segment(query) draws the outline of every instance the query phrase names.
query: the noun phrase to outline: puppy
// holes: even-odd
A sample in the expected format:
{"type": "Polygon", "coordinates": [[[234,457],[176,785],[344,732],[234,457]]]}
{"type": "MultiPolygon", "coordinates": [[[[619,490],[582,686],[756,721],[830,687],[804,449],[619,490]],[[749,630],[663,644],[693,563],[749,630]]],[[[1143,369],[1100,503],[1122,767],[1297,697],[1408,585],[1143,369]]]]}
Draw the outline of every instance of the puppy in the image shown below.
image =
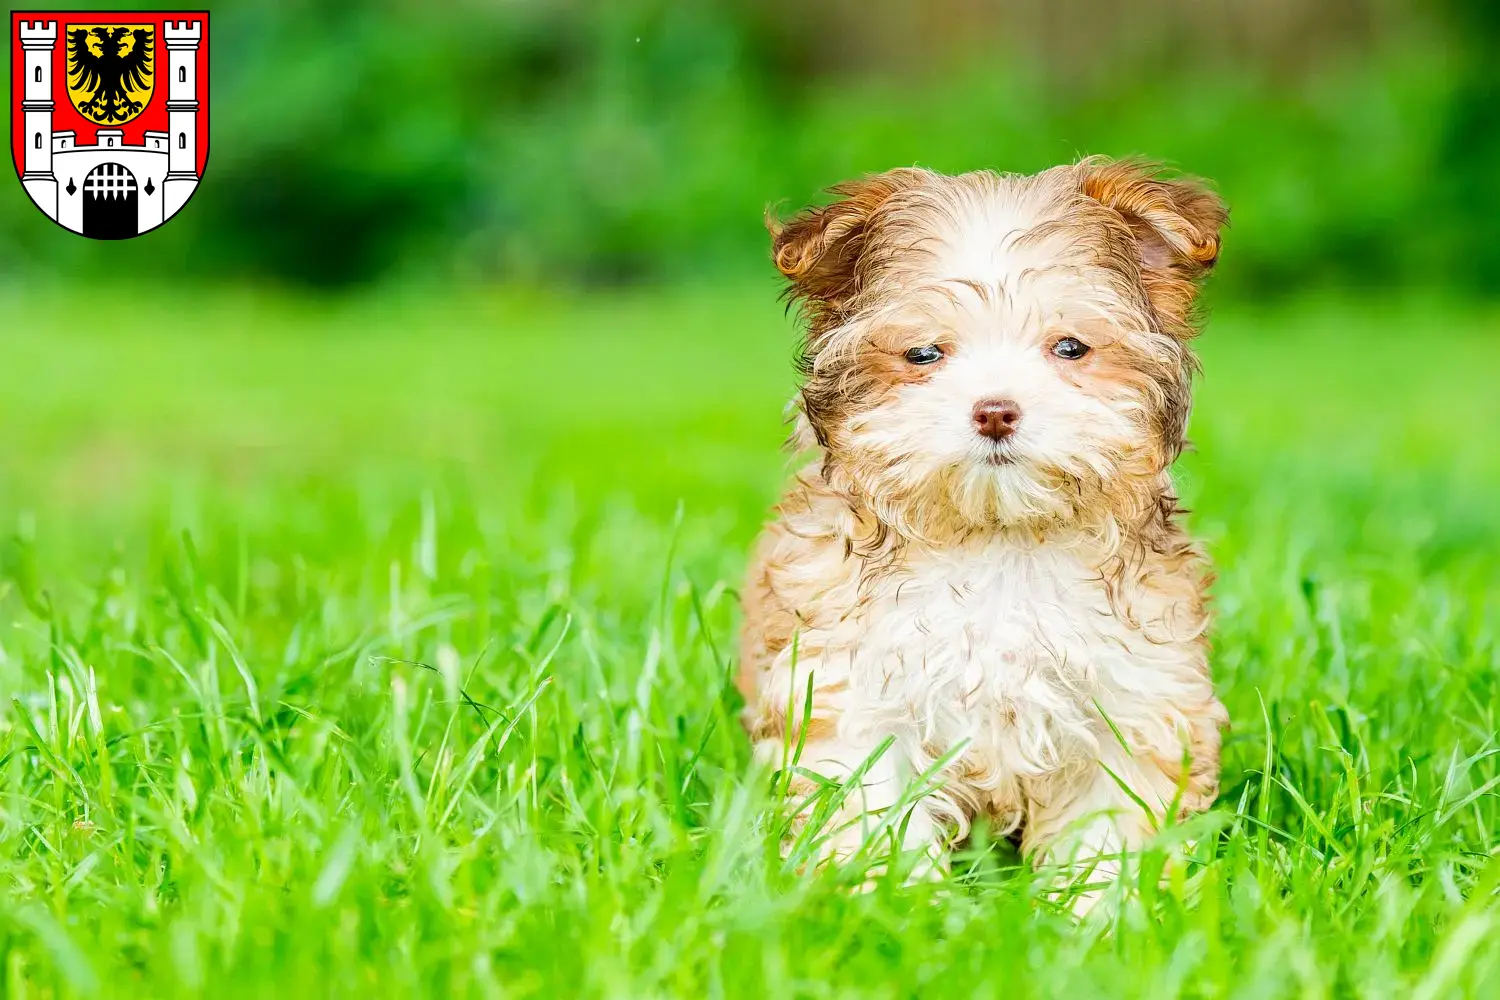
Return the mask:
{"type": "Polygon", "coordinates": [[[1170,817],[1207,808],[1216,793],[1223,709],[1213,693],[1206,657],[1208,564],[1182,528],[1170,468],[1183,447],[1196,359],[1191,350],[1196,286],[1216,261],[1227,209],[1207,188],[1143,164],[1094,158],[1028,176],[899,169],[836,186],[837,201],[771,225],[774,258],[808,326],[793,445],[815,455],[784,497],[758,544],[746,590],[740,688],[748,704],[743,718],[760,758],[792,775],[793,792],[818,789],[809,771],[850,788],[822,832],[822,854],[844,858],[874,839],[924,853],[933,871],[978,815],[1020,840],[1029,857],[1095,879],[1119,873],[1120,859],[1170,817]]]}

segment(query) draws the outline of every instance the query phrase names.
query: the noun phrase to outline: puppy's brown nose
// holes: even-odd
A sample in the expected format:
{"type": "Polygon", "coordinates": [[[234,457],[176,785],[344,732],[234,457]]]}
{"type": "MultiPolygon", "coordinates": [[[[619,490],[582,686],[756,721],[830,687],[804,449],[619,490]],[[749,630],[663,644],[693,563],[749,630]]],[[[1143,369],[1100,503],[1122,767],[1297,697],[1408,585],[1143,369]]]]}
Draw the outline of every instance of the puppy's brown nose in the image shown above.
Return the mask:
{"type": "Polygon", "coordinates": [[[1008,399],[1000,400],[982,400],[974,406],[973,419],[979,434],[996,441],[1002,440],[1013,434],[1018,427],[1021,419],[1021,410],[1017,403],[1008,399]]]}

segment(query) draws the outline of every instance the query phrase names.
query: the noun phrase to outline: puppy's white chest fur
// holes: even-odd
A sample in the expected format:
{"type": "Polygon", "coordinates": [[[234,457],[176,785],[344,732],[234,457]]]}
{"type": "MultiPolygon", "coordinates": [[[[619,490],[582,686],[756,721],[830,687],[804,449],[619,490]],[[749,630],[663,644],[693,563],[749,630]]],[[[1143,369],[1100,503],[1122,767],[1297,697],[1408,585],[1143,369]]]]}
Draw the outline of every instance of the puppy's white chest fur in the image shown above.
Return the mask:
{"type": "Polygon", "coordinates": [[[971,550],[911,552],[902,568],[866,581],[868,599],[851,622],[847,642],[852,711],[842,721],[851,733],[895,732],[918,762],[957,751],[968,786],[992,809],[1007,813],[1017,806],[1022,784],[1095,761],[1101,740],[1114,738],[1109,724],[1135,726],[1151,702],[1160,703],[1163,659],[1180,665],[1191,652],[1178,643],[1151,638],[1112,609],[1103,578],[1075,547],[994,542],[971,550]]]}

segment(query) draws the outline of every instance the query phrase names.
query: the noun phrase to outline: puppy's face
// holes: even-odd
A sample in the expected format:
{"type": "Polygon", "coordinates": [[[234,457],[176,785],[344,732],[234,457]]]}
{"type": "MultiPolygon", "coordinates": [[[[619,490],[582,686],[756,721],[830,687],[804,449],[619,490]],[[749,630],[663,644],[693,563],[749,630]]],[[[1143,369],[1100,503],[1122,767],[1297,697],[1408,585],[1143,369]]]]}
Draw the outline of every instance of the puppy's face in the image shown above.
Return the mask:
{"type": "Polygon", "coordinates": [[[1076,520],[1092,513],[1131,517],[1155,498],[1163,473],[1182,448],[1195,361],[1187,345],[1195,281],[1215,260],[1225,213],[1219,200],[1191,182],[1164,180],[1141,166],[1092,160],[1025,178],[979,173],[950,177],[919,170],[900,170],[837,187],[841,200],[775,227],[774,258],[808,312],[809,330],[801,404],[807,427],[825,451],[826,469],[869,503],[883,521],[916,535],[934,536],[985,527],[1076,520]]]}

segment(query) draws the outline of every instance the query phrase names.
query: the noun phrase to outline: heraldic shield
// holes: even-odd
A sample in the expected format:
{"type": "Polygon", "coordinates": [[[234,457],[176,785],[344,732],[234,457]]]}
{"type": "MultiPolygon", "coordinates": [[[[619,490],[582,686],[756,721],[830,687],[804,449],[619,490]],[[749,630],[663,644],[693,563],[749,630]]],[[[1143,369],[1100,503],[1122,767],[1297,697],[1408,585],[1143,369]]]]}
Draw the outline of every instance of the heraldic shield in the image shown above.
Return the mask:
{"type": "Polygon", "coordinates": [[[161,226],[186,204],[200,184],[208,156],[209,13],[166,11],[11,11],[11,107],[13,160],[23,188],[40,210],[64,228],[88,237],[111,240],[135,237],[161,226]]]}

